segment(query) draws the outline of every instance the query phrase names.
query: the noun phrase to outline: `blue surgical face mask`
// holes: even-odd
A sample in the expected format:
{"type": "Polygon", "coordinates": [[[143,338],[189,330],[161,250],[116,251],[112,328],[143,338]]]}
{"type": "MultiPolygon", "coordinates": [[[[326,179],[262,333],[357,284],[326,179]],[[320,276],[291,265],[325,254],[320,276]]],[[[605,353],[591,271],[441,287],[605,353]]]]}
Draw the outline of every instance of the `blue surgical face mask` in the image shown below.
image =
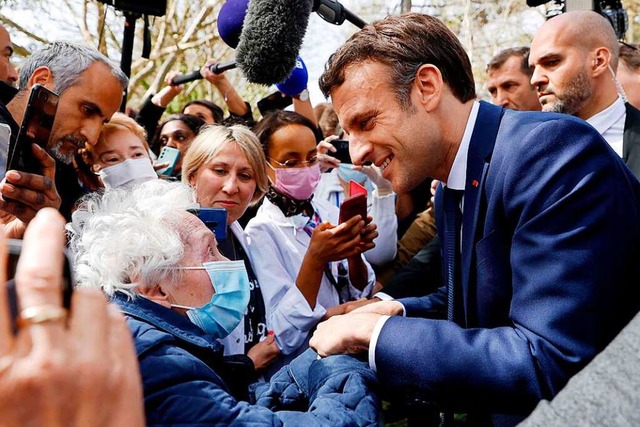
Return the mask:
{"type": "Polygon", "coordinates": [[[249,281],[244,261],[226,261],[206,262],[200,267],[178,267],[186,270],[202,269],[206,270],[208,274],[215,292],[208,304],[198,308],[172,304],[172,307],[186,309],[188,318],[205,332],[217,339],[225,338],[236,328],[242,319],[249,301],[250,294],[249,281]]]}

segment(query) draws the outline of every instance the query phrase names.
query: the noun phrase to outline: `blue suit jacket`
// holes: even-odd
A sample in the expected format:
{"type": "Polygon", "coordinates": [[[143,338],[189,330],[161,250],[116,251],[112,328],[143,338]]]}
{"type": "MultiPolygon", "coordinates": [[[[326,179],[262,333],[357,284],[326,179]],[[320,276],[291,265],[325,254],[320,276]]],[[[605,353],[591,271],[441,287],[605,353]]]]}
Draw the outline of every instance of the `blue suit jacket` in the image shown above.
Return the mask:
{"type": "Polygon", "coordinates": [[[456,322],[425,318],[447,303],[444,288],[426,297],[402,299],[408,317],[392,317],[384,324],[376,348],[376,366],[380,378],[387,387],[417,390],[425,397],[468,412],[476,408],[490,412],[526,415],[538,400],[554,396],[568,379],[604,348],[640,308],[638,285],[640,258],[640,184],[620,159],[593,128],[581,120],[564,115],[510,111],[481,102],[469,149],[464,204],[461,269],[462,289],[457,289],[456,322]]]}

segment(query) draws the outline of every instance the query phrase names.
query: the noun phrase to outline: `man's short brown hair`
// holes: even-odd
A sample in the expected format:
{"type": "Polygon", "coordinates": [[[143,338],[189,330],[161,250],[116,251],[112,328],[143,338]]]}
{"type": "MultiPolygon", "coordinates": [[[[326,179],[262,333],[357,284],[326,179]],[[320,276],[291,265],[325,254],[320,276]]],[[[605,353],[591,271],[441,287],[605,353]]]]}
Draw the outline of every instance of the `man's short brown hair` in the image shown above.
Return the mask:
{"type": "Polygon", "coordinates": [[[410,90],[419,67],[424,64],[432,64],[439,69],[445,82],[458,100],[465,102],[475,98],[475,87],[470,60],[458,39],[441,21],[428,15],[416,13],[408,13],[397,16],[390,16],[366,26],[354,35],[329,58],[324,72],[319,79],[320,88],[326,98],[336,88],[344,83],[346,70],[351,66],[366,61],[374,61],[387,65],[391,69],[389,85],[396,90],[397,100],[403,108],[410,108],[410,90]]]}
{"type": "Polygon", "coordinates": [[[512,57],[517,57],[521,59],[521,72],[531,78],[534,71],[528,65],[530,47],[515,47],[513,48],[508,48],[501,51],[490,60],[487,66],[487,72],[498,69],[504,65],[504,63],[512,57]]]}

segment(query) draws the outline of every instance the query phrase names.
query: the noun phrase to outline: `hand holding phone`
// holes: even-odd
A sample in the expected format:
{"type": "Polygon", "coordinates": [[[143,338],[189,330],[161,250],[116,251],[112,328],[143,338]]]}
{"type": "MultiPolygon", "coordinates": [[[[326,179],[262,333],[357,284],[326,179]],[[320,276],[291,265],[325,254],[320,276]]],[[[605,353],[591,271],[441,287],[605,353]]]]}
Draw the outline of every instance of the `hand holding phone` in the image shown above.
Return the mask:
{"type": "Polygon", "coordinates": [[[342,163],[352,164],[352,160],[350,156],[349,149],[349,142],[346,140],[338,139],[328,141],[333,145],[336,150],[335,152],[327,151],[327,155],[331,156],[338,159],[342,163]]]}
{"type": "Polygon", "coordinates": [[[156,163],[159,164],[168,163],[168,166],[160,169],[155,172],[161,175],[170,176],[173,174],[175,166],[180,156],[180,151],[176,148],[164,146],[162,150],[159,155],[156,163]]]}
{"type": "Polygon", "coordinates": [[[193,214],[197,215],[200,220],[215,234],[216,240],[221,241],[226,240],[227,236],[227,210],[223,208],[201,207],[200,208],[189,210],[193,214]]]}
{"type": "Polygon", "coordinates": [[[343,201],[340,206],[339,222],[342,223],[347,221],[357,215],[360,215],[363,220],[366,220],[367,216],[367,198],[366,194],[356,194],[351,196],[343,201]]]}
{"type": "Polygon", "coordinates": [[[32,88],[18,136],[13,147],[10,147],[8,170],[14,169],[25,172],[39,175],[43,174],[41,162],[33,155],[32,144],[36,144],[45,149],[49,141],[58,106],[59,96],[41,85],[37,84],[32,88]]]}

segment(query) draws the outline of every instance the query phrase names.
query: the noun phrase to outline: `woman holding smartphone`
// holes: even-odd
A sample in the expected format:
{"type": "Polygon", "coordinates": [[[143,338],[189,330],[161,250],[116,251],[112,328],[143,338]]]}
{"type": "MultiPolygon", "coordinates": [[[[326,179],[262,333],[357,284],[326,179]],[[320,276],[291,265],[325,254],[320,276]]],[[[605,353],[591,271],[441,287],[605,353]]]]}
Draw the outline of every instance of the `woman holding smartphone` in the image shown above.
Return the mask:
{"type": "Polygon", "coordinates": [[[243,229],[237,221],[250,206],[258,202],[267,190],[268,184],[264,156],[256,136],[246,127],[239,125],[229,127],[214,125],[202,131],[193,141],[183,161],[182,181],[194,187],[200,207],[224,208],[227,212],[227,236],[225,240],[218,240],[218,251],[231,260],[244,260],[250,282],[250,298],[248,308],[244,318],[232,333],[221,341],[225,348],[225,355],[245,354],[251,358],[257,371],[261,371],[277,358],[279,351],[273,336],[269,331],[261,285],[252,266],[247,242],[243,229]]]}
{"type": "Polygon", "coordinates": [[[180,180],[183,160],[192,142],[206,123],[199,117],[186,114],[174,114],[170,116],[158,126],[152,144],[155,150],[160,150],[166,146],[177,149],[180,153],[178,158],[174,165],[173,170],[171,175],[180,180]]]}
{"type": "Polygon", "coordinates": [[[376,279],[371,267],[363,258],[362,253],[374,246],[372,242],[377,235],[376,226],[370,223],[370,218],[354,217],[338,225],[339,209],[331,203],[313,198],[320,177],[313,123],[297,113],[279,110],[267,113],[254,129],[265,153],[269,185],[265,198],[255,217],[250,220],[246,229],[249,239],[253,265],[261,283],[267,311],[267,318],[276,333],[276,339],[285,361],[307,348],[309,333],[320,320],[331,313],[330,308],[348,301],[368,296],[376,279]]]}

